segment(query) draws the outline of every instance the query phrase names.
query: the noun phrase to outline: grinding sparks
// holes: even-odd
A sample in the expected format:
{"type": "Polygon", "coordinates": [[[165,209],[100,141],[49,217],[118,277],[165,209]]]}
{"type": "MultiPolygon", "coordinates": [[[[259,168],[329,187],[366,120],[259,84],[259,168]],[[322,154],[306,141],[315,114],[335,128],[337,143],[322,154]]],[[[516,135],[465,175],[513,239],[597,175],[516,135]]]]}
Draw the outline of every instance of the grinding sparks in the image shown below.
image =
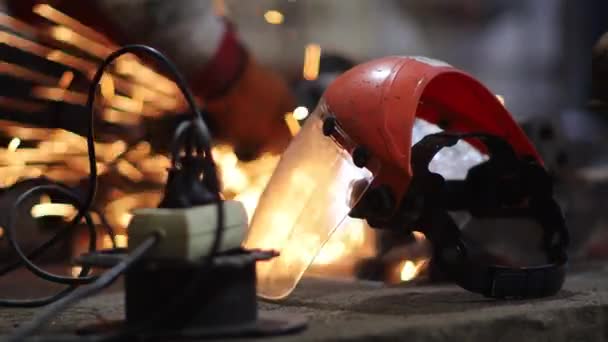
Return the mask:
{"type": "Polygon", "coordinates": [[[40,197],[40,203],[33,206],[31,212],[32,217],[37,218],[48,216],[59,216],[65,218],[66,220],[73,218],[76,214],[77,210],[73,205],[65,203],[52,203],[50,195],[45,194],[40,197]]]}
{"type": "Polygon", "coordinates": [[[347,253],[347,247],[342,241],[338,241],[334,243],[324,246],[319,252],[314,259],[314,263],[320,265],[328,265],[334,262],[338,259],[343,255],[347,253]]]}
{"type": "Polygon", "coordinates": [[[18,137],[14,137],[9,143],[7,147],[8,151],[13,152],[14,152],[17,150],[21,143],[21,141],[18,137]]]}
{"type": "Polygon", "coordinates": [[[415,262],[411,260],[407,260],[401,265],[400,280],[406,282],[413,280],[421,271],[425,269],[426,265],[428,264],[428,260],[423,260],[415,262]]]}
{"type": "MultiPolygon", "coordinates": [[[[0,42],[25,52],[63,65],[68,69],[61,74],[51,76],[5,62],[0,63],[0,73],[19,78],[35,80],[32,97],[48,101],[25,100],[0,97],[0,104],[25,111],[41,112],[54,101],[85,105],[87,96],[80,84],[93,78],[99,60],[118,47],[101,34],[47,4],[34,5],[33,11],[46,19],[41,27],[30,27],[0,13],[0,24],[8,22],[12,30],[0,32],[0,42]],[[38,37],[45,37],[38,43],[38,37]]],[[[76,184],[90,172],[85,139],[74,134],[55,129],[26,128],[0,123],[0,127],[5,137],[16,137],[0,152],[0,185],[12,184],[21,179],[34,178],[43,174],[53,180],[76,184]]],[[[101,79],[100,90],[102,97],[97,103],[102,120],[123,125],[136,125],[147,117],[156,117],[166,112],[178,112],[185,107],[175,83],[155,71],[134,55],[128,55],[119,59],[101,79]]],[[[97,166],[99,174],[121,175],[120,184],[126,184],[125,179],[138,182],[165,184],[171,161],[165,155],[157,154],[147,141],[129,149],[125,141],[95,142],[99,159],[97,166]]],[[[318,233],[303,237],[294,259],[312,260],[318,274],[334,274],[336,265],[347,272],[349,263],[359,257],[373,257],[374,242],[363,222],[354,221],[344,225],[327,241],[316,257],[310,255],[322,241],[318,233]]],[[[252,162],[240,162],[231,148],[215,146],[212,153],[219,166],[225,198],[242,201],[250,219],[280,157],[268,154],[252,162]]],[[[139,191],[139,185],[132,194],[111,188],[100,209],[116,233],[114,241],[107,235],[99,243],[106,248],[127,246],[128,226],[133,217],[132,210],[142,207],[156,207],[162,196],[158,190],[139,191]]],[[[30,210],[33,217],[51,217],[65,220],[76,215],[76,208],[66,203],[52,203],[50,196],[43,196],[30,210]]],[[[314,80],[319,76],[321,48],[318,44],[309,44],[305,50],[303,74],[305,79],[314,80]]],[[[300,106],[284,117],[293,136],[301,129],[299,121],[308,118],[311,108],[300,106]]],[[[286,13],[271,9],[258,14],[258,19],[274,26],[290,22],[286,13]]],[[[306,189],[312,181],[297,173],[294,178],[306,189]]],[[[214,4],[218,14],[226,14],[224,0],[216,0],[214,4]]],[[[71,270],[75,276],[81,269],[77,267],[71,270]]],[[[404,258],[399,258],[396,263],[403,262],[404,258]]],[[[296,199],[292,205],[300,205],[296,199]]]]}
{"type": "Polygon", "coordinates": [[[122,226],[124,227],[128,227],[129,224],[133,217],[133,214],[125,212],[125,213],[122,214],[119,219],[122,226]]]}
{"type": "Polygon", "coordinates": [[[309,109],[303,106],[299,106],[293,110],[293,117],[297,120],[304,120],[309,114],[309,109]]]}
{"type": "Polygon", "coordinates": [[[285,122],[290,132],[291,136],[295,136],[299,131],[301,127],[298,121],[294,116],[294,113],[290,112],[288,112],[284,117],[285,122]]]}
{"type": "Polygon", "coordinates": [[[412,233],[414,237],[415,241],[421,241],[426,239],[426,235],[425,237],[424,233],[417,231],[413,231],[412,233]]]}
{"type": "Polygon", "coordinates": [[[36,86],[32,88],[31,93],[36,98],[59,102],[64,102],[75,105],[80,105],[85,106],[87,99],[87,94],[75,91],[68,90],[60,88],[36,86]]]}
{"type": "Polygon", "coordinates": [[[144,180],[144,174],[139,170],[132,164],[125,160],[119,160],[116,165],[118,172],[125,177],[134,182],[140,182],[144,180]]]}
{"type": "MultiPolygon", "coordinates": [[[[101,79],[100,81],[101,87],[101,92],[102,96],[108,100],[112,100],[114,97],[115,93],[115,89],[113,80],[111,76],[106,74],[104,74],[101,79]]],[[[137,110],[141,110],[138,106],[137,110]]]]}
{"type": "Polygon", "coordinates": [[[319,72],[320,63],[321,49],[320,45],[316,44],[308,44],[305,48],[304,62],[303,71],[303,75],[304,79],[309,80],[315,80],[318,78],[319,72]]]}
{"type": "Polygon", "coordinates": [[[284,20],[284,17],[282,13],[276,10],[269,10],[265,12],[264,17],[267,23],[271,24],[276,25],[282,24],[284,20]]]}
{"type": "Polygon", "coordinates": [[[28,69],[22,66],[6,62],[0,62],[0,74],[5,74],[17,78],[30,81],[35,82],[42,84],[51,85],[55,83],[55,78],[33,70],[28,69]]]}
{"type": "Polygon", "coordinates": [[[104,249],[108,249],[113,248],[114,245],[112,240],[110,236],[109,235],[105,235],[102,240],[102,248],[104,249]]]}
{"type": "Polygon", "coordinates": [[[350,256],[355,256],[357,252],[363,252],[366,242],[365,231],[366,227],[363,221],[354,219],[347,219],[344,225],[337,230],[328,240],[313,260],[313,265],[318,265],[325,266],[339,262],[342,258],[350,256]]]}
{"type": "Polygon", "coordinates": [[[80,266],[73,266],[69,269],[71,270],[71,275],[74,277],[78,277],[80,274],[82,270],[82,267],[80,266]]]}
{"type": "Polygon", "coordinates": [[[87,38],[81,35],[66,27],[62,26],[54,26],[49,29],[49,35],[57,40],[70,45],[80,50],[99,58],[104,58],[112,52],[105,46],[87,38]]]}
{"type": "MultiPolygon", "coordinates": [[[[428,259],[417,260],[419,261],[406,260],[400,264],[400,280],[404,282],[411,281],[423,271],[426,267],[428,263],[428,259]]],[[[413,231],[412,233],[417,244],[418,243],[422,243],[426,240],[426,236],[421,232],[417,231],[413,231]]]]}
{"type": "Polygon", "coordinates": [[[69,71],[65,71],[62,75],[57,84],[59,88],[66,89],[70,86],[74,78],[74,76],[73,72],[69,71]]]}
{"type": "Polygon", "coordinates": [[[115,237],[115,239],[116,247],[120,248],[124,248],[127,247],[128,239],[128,238],[126,235],[122,234],[117,234],[115,237]]]}
{"type": "Polygon", "coordinates": [[[31,213],[32,217],[37,218],[48,216],[60,216],[66,218],[66,219],[72,217],[76,214],[76,208],[70,204],[58,203],[42,203],[32,206],[31,213]]]}
{"type": "Polygon", "coordinates": [[[50,34],[56,39],[60,41],[68,41],[72,39],[73,37],[73,31],[65,27],[61,26],[56,26],[51,28],[50,34]]]}
{"type": "Polygon", "coordinates": [[[76,20],[57,10],[51,6],[47,4],[36,4],[32,9],[33,12],[47,19],[52,22],[59,24],[74,31],[78,32],[83,35],[87,36],[98,41],[107,42],[107,40],[104,36],[100,34],[76,20]]]}
{"type": "Polygon", "coordinates": [[[401,270],[400,276],[402,281],[409,281],[413,279],[416,275],[417,271],[416,266],[414,262],[410,260],[406,260],[401,270]]]}

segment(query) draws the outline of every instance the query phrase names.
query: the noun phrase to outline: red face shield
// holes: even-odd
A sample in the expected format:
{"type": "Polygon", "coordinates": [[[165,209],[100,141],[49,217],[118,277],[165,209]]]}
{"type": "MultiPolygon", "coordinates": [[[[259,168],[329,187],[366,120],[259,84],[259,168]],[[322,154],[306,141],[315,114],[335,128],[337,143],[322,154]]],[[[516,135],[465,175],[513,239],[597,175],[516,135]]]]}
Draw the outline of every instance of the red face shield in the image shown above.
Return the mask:
{"type": "MultiPolygon", "coordinates": [[[[476,80],[442,62],[418,57],[388,57],[357,66],[336,79],[326,91],[315,112],[287,150],[261,199],[253,219],[246,247],[272,248],[281,251],[281,256],[259,268],[258,292],[264,297],[278,299],[289,294],[328,237],[348,215],[364,218],[374,226],[397,220],[403,229],[414,228],[413,224],[424,224],[436,230],[438,225],[449,225],[448,221],[439,223],[413,221],[400,216],[400,212],[411,213],[412,191],[426,195],[442,187],[442,183],[434,187],[434,175],[417,182],[413,191],[411,182],[417,176],[413,166],[418,165],[421,178],[433,158],[444,145],[443,138],[424,139],[418,153],[423,156],[430,155],[430,159],[422,162],[413,160],[412,146],[417,117],[461,135],[448,141],[444,146],[450,146],[462,139],[473,145],[478,151],[485,153],[496,147],[486,141],[502,141],[498,145],[507,147],[514,163],[520,160],[532,161],[542,169],[540,158],[522,131],[496,97],[476,80]],[[495,138],[479,138],[478,132],[495,138]]],[[[462,159],[452,163],[452,169],[463,169],[463,165],[469,163],[465,170],[474,164],[462,159]]],[[[475,163],[483,161],[483,155],[478,153],[475,163]]],[[[442,203],[438,201],[435,206],[443,211],[442,203]]],[[[435,207],[425,207],[425,211],[434,211],[435,207]]]]}

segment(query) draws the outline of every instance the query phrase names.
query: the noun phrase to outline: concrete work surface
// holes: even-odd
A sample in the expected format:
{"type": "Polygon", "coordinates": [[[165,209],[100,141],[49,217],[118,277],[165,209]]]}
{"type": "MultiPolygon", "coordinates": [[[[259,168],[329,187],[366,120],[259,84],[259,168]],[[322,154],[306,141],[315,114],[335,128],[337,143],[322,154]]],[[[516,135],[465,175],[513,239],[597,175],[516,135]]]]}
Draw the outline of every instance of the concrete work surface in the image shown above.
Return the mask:
{"type": "MultiPolygon", "coordinates": [[[[261,309],[278,315],[293,314],[303,315],[309,319],[309,328],[300,334],[273,338],[272,341],[367,341],[374,340],[444,341],[608,341],[608,265],[596,265],[586,270],[572,271],[562,292],[557,296],[544,299],[520,301],[502,301],[490,300],[451,285],[429,285],[412,283],[391,287],[383,286],[375,283],[337,281],[313,278],[305,279],[289,299],[278,304],[261,302],[261,309]]],[[[119,287],[82,302],[65,312],[48,325],[42,335],[65,334],[82,325],[119,319],[123,317],[123,296],[119,287]]],[[[31,318],[36,309],[13,309],[1,308],[0,313],[0,335],[6,334],[21,323],[31,318]]],[[[12,282],[12,287],[5,278],[0,285],[0,294],[17,293],[29,284],[12,282]]]]}

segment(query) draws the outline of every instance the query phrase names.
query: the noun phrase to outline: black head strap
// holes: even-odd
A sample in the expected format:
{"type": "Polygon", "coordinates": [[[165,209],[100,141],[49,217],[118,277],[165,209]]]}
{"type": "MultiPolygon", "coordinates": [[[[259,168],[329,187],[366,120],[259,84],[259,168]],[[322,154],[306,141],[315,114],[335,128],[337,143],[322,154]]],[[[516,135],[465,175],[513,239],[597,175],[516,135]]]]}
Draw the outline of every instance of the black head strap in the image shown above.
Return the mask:
{"type": "Polygon", "coordinates": [[[560,208],[553,198],[551,179],[542,166],[532,160],[520,159],[506,141],[498,137],[485,134],[460,134],[436,133],[425,137],[412,147],[412,157],[411,162],[414,174],[400,212],[402,218],[408,216],[412,225],[423,232],[434,246],[435,260],[444,272],[463,288],[493,298],[522,298],[541,297],[554,294],[561,289],[565,278],[567,258],[568,233],[560,208]],[[548,257],[549,263],[540,266],[516,268],[493,264],[490,258],[472,257],[481,250],[462,235],[459,228],[447,212],[457,210],[467,210],[474,216],[494,217],[523,216],[535,219],[543,229],[543,247],[548,257]],[[441,175],[430,172],[427,166],[440,149],[455,145],[459,139],[474,138],[480,140],[488,149],[490,159],[470,169],[465,181],[445,181],[441,175]]]}

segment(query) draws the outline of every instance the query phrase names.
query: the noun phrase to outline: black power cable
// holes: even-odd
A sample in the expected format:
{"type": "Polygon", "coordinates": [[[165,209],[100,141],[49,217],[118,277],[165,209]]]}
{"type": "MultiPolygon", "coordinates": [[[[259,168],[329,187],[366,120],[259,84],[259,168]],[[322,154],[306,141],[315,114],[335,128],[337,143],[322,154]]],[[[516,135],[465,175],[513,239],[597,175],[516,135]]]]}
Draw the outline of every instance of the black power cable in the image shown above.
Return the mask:
{"type": "MultiPolygon", "coordinates": [[[[55,275],[42,269],[33,263],[23,252],[16,240],[16,232],[14,228],[15,224],[15,215],[11,214],[6,229],[9,242],[19,257],[30,271],[41,278],[45,280],[62,284],[75,285],[87,283],[94,279],[92,276],[76,277],[78,278],[55,275]]],[[[23,193],[16,200],[12,207],[11,213],[17,213],[18,206],[29,197],[36,194],[47,193],[54,190],[59,192],[73,202],[79,203],[79,199],[68,189],[54,185],[42,185],[34,187],[23,193]]],[[[87,211],[83,216],[86,220],[90,235],[89,244],[89,249],[94,251],[96,244],[96,232],[91,218],[87,211]]]]}
{"type": "MultiPolygon", "coordinates": [[[[19,257],[19,262],[9,266],[7,273],[18,268],[23,264],[31,271],[43,279],[52,282],[70,285],[70,286],[53,295],[41,298],[19,300],[11,299],[0,299],[0,306],[17,307],[33,307],[45,305],[61,298],[73,290],[77,285],[92,281],[95,277],[86,276],[90,273],[90,267],[83,267],[78,277],[68,277],[56,275],[43,270],[36,265],[25,254],[21,249],[17,241],[15,227],[15,215],[20,204],[29,197],[37,194],[55,192],[60,194],[72,202],[79,203],[79,198],[73,191],[66,187],[57,184],[53,185],[42,185],[34,187],[25,192],[18,197],[9,213],[9,221],[5,228],[7,240],[19,257]]],[[[96,246],[96,231],[92,220],[89,214],[85,212],[83,216],[89,231],[89,251],[94,251],[96,246]]],[[[67,237],[71,227],[75,226],[72,220],[72,223],[54,236],[50,241],[60,241],[62,237],[67,237]]]]}
{"type": "Polygon", "coordinates": [[[149,250],[157,244],[161,237],[160,233],[151,235],[130,252],[129,256],[112,268],[104,273],[93,283],[79,287],[70,294],[51,304],[38,314],[30,321],[20,326],[9,338],[6,342],[14,342],[23,341],[26,337],[31,335],[38,330],[51,319],[72,304],[97,293],[109,286],[121,275],[144,256],[149,250]]]}
{"type": "MultiPolygon", "coordinates": [[[[77,205],[78,211],[73,220],[50,239],[26,255],[21,249],[17,241],[14,226],[16,209],[11,212],[7,229],[7,238],[20,259],[0,270],[0,276],[15,270],[24,264],[33,273],[46,280],[70,286],[49,297],[30,300],[0,300],[0,306],[34,307],[53,303],[50,307],[14,335],[13,340],[20,340],[33,332],[55,314],[72,303],[102,289],[113,281],[144,254],[158,239],[138,247],[125,261],[98,277],[88,275],[91,269],[84,266],[78,277],[68,277],[47,272],[35,265],[32,260],[38,257],[50,247],[67,236],[72,229],[84,218],[91,235],[89,242],[90,251],[95,251],[95,228],[89,214],[97,188],[97,170],[94,137],[94,106],[97,89],[106,68],[115,60],[124,54],[141,52],[161,63],[175,79],[176,83],[186,100],[192,112],[192,119],[177,130],[171,150],[172,154],[173,167],[179,167],[176,162],[183,143],[187,154],[193,152],[191,144],[196,144],[198,155],[202,154],[206,167],[205,171],[206,183],[214,195],[217,211],[216,233],[209,253],[203,257],[201,269],[191,282],[182,296],[175,297],[173,308],[187,302],[187,298],[193,294],[211,266],[220,246],[223,234],[224,214],[217,169],[211,153],[211,135],[196,104],[193,94],[187,86],[186,82],[173,63],[157,50],[148,46],[135,44],[125,46],[109,55],[100,65],[92,80],[88,93],[87,106],[89,113],[89,119],[86,139],[90,172],[87,195],[84,201],[71,189],[58,185],[37,186],[22,194],[14,204],[13,209],[15,209],[29,197],[39,193],[57,192],[66,197],[77,205]],[[89,286],[77,289],[77,285],[81,285],[91,283],[89,286]]],[[[129,332],[139,331],[144,326],[129,330],[129,332]]],[[[165,312],[159,318],[164,317],[165,312]]]]}

